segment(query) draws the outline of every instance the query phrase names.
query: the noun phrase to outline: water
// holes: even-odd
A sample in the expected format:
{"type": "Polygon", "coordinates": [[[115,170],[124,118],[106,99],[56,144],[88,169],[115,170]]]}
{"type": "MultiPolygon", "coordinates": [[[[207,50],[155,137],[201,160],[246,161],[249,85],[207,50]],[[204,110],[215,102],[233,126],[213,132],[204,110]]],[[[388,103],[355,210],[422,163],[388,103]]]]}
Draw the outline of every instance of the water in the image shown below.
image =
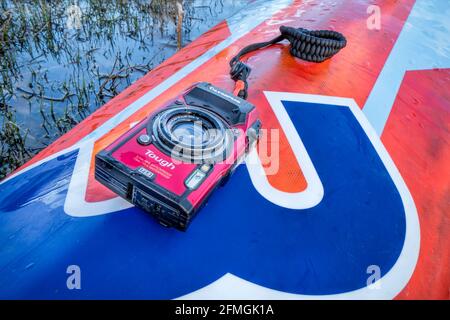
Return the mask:
{"type": "Polygon", "coordinates": [[[177,34],[178,12],[176,1],[146,0],[94,0],[22,1],[0,0],[0,112],[1,118],[0,179],[22,164],[139,78],[176,52],[179,45],[184,46],[219,22],[245,6],[248,1],[228,0],[197,0],[183,1],[182,6],[184,12],[180,32],[177,34]]]}

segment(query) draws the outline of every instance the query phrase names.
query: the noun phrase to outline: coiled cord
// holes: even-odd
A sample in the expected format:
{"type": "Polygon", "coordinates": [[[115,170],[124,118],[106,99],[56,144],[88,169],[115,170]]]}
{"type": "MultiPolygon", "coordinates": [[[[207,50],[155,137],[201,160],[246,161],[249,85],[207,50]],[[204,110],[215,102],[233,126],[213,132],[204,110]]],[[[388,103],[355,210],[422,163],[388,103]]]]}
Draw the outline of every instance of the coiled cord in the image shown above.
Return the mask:
{"type": "Polygon", "coordinates": [[[231,59],[230,64],[231,69],[230,72],[231,78],[237,82],[234,94],[246,100],[248,93],[248,85],[247,80],[252,68],[239,60],[242,56],[248,53],[277,43],[286,39],[290,42],[290,52],[293,56],[306,61],[318,63],[327,60],[333,56],[346,46],[347,42],[345,37],[339,32],[327,30],[320,30],[312,31],[302,28],[297,28],[282,26],[280,28],[281,35],[269,41],[252,44],[243,48],[236,56],[231,59]]]}

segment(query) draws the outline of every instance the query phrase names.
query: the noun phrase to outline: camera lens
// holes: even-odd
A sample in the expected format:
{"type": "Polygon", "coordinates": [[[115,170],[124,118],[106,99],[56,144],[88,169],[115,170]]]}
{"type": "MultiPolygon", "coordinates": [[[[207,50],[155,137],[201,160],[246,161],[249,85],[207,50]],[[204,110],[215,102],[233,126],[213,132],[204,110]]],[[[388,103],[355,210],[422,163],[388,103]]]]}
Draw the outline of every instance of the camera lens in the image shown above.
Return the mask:
{"type": "Polygon", "coordinates": [[[155,137],[155,142],[157,146],[171,156],[180,160],[199,163],[206,162],[215,162],[223,160],[232,143],[228,126],[220,116],[210,111],[200,107],[192,106],[175,106],[163,110],[156,115],[147,127],[147,131],[155,137]]]}
{"type": "Polygon", "coordinates": [[[191,145],[191,146],[200,145],[208,141],[209,139],[209,133],[207,129],[200,121],[192,122],[188,121],[178,123],[174,126],[172,130],[172,134],[175,138],[177,140],[183,143],[191,145]]]}

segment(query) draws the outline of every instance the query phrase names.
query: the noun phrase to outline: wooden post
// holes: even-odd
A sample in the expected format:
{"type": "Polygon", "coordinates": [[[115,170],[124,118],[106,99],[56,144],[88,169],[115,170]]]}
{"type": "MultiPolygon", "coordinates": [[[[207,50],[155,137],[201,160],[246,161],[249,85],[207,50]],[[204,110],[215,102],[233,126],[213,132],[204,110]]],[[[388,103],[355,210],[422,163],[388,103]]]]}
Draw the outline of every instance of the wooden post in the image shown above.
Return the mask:
{"type": "Polygon", "coordinates": [[[182,33],[183,15],[183,10],[182,3],[179,1],[176,2],[177,12],[177,46],[178,50],[181,49],[182,45],[182,33]]]}

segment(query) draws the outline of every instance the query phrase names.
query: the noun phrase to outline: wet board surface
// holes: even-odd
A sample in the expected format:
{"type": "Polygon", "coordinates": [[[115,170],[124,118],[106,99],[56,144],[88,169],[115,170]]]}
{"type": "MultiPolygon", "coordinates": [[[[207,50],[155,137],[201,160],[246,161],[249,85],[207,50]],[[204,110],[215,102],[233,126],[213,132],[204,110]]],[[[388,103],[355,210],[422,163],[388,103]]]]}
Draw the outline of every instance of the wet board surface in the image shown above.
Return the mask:
{"type": "Polygon", "coordinates": [[[449,298],[450,276],[449,260],[450,102],[450,44],[446,40],[450,31],[449,9],[443,1],[379,1],[381,30],[368,28],[368,3],[356,1],[255,1],[235,16],[222,22],[142,78],[51,145],[0,184],[0,298],[94,299],[99,298],[269,298],[396,298],[400,299],[449,298]],[[267,156],[253,152],[249,155],[260,165],[240,165],[227,184],[216,191],[185,233],[162,227],[154,220],[104,188],[93,177],[93,156],[157,107],[174,97],[195,82],[207,81],[227,90],[233,90],[233,82],[229,77],[229,60],[245,45],[277,36],[280,25],[319,29],[334,29],[346,35],[349,44],[338,55],[319,65],[292,58],[285,42],[249,55],[246,59],[253,70],[249,80],[249,101],[258,107],[264,129],[279,129],[279,169],[272,173],[266,165],[267,156]],[[66,270],[74,264],[81,269],[81,289],[68,290],[66,270]],[[382,279],[374,286],[366,286],[378,273],[382,279]]]}

